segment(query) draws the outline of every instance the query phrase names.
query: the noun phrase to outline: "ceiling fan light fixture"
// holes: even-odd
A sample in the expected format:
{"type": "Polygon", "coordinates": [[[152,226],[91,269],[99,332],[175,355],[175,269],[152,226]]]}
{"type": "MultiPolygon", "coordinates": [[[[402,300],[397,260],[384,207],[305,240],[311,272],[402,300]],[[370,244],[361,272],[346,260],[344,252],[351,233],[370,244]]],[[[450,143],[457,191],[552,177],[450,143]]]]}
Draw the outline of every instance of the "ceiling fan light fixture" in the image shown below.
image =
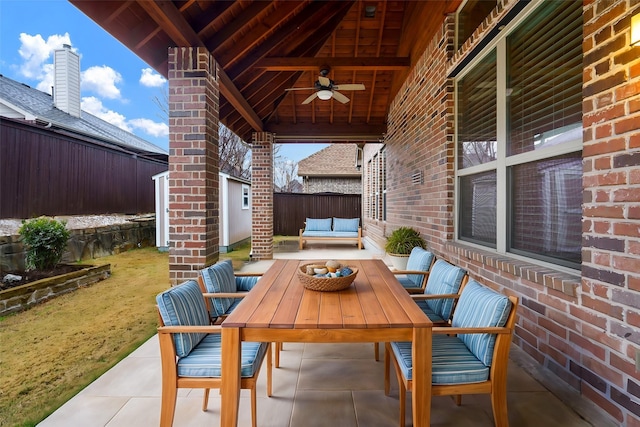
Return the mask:
{"type": "Polygon", "coordinates": [[[332,94],[333,95],[331,90],[321,90],[317,92],[317,94],[318,98],[322,100],[328,100],[332,98],[332,94]]]}

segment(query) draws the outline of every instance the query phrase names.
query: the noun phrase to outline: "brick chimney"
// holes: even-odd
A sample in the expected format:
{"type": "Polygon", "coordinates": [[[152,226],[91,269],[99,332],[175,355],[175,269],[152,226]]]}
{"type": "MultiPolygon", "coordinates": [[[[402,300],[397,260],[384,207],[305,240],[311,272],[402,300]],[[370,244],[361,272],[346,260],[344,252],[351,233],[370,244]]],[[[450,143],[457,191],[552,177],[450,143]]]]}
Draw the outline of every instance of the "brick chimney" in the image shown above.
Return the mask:
{"type": "Polygon", "coordinates": [[[54,106],[67,113],[75,117],[80,117],[81,113],[80,104],[80,62],[79,55],[72,51],[70,45],[65,44],[62,49],[56,49],[54,52],[54,106]]]}

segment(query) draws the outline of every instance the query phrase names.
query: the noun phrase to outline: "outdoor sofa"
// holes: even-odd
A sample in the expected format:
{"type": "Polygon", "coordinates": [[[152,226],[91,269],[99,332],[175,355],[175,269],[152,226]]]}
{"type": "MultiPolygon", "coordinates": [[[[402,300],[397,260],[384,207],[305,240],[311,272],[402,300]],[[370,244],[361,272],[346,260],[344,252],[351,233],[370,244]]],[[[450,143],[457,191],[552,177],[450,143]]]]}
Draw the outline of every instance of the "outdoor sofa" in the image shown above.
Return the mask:
{"type": "Polygon", "coordinates": [[[299,230],[299,250],[303,249],[308,240],[333,241],[352,241],[357,244],[358,249],[362,249],[362,233],[360,225],[360,218],[335,218],[324,218],[320,219],[312,218],[307,218],[305,222],[305,228],[299,230]]]}

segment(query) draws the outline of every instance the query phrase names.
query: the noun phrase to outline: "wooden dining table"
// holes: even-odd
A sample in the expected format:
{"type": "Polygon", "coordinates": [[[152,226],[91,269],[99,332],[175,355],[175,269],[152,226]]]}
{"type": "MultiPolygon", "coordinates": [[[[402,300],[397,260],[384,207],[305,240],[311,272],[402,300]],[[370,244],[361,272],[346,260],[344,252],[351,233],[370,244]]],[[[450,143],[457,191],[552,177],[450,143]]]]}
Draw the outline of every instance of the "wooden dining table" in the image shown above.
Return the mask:
{"type": "Polygon", "coordinates": [[[222,323],[222,350],[221,427],[237,426],[240,391],[240,350],[242,341],[269,342],[292,342],[313,343],[413,341],[413,382],[412,391],[413,423],[415,427],[429,426],[430,420],[431,396],[431,361],[432,323],[410,297],[383,261],[375,260],[339,260],[342,264],[357,268],[358,272],[353,283],[345,291],[323,292],[306,289],[300,281],[297,270],[304,264],[319,261],[276,260],[245,298],[222,323]]]}

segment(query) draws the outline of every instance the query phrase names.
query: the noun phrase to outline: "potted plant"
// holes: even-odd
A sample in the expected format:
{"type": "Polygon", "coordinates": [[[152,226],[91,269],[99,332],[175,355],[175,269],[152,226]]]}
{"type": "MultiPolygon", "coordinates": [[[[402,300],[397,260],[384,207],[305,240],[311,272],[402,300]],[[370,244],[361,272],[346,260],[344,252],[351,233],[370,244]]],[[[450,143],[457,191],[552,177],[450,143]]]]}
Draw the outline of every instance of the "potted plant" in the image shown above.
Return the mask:
{"type": "Polygon", "coordinates": [[[385,246],[385,250],[389,256],[394,267],[398,270],[406,270],[406,267],[409,255],[414,247],[418,246],[426,249],[426,241],[423,239],[418,231],[410,227],[400,227],[392,232],[387,238],[385,246]]]}

